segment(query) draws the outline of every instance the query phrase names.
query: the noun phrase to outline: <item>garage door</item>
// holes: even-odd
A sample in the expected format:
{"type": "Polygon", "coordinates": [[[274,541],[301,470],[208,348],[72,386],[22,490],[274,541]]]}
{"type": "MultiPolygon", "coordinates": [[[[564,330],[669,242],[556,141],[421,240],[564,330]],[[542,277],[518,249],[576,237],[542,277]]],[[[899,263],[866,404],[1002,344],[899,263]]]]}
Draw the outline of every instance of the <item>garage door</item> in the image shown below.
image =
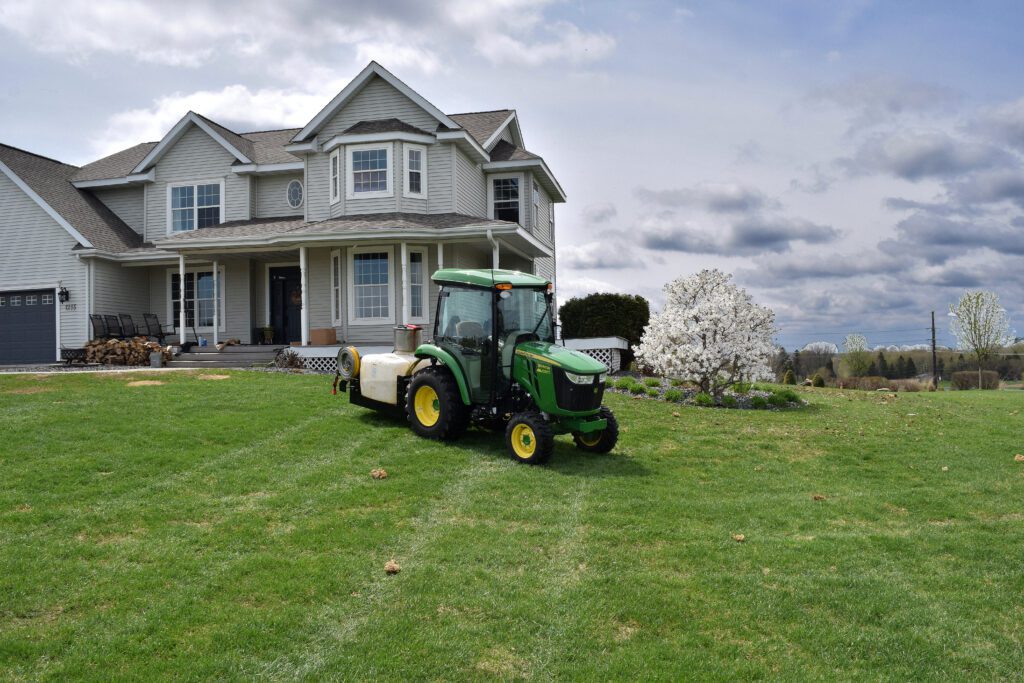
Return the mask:
{"type": "Polygon", "coordinates": [[[0,364],[44,362],[54,362],[56,354],[56,304],[53,290],[29,290],[25,291],[0,291],[0,364]]]}

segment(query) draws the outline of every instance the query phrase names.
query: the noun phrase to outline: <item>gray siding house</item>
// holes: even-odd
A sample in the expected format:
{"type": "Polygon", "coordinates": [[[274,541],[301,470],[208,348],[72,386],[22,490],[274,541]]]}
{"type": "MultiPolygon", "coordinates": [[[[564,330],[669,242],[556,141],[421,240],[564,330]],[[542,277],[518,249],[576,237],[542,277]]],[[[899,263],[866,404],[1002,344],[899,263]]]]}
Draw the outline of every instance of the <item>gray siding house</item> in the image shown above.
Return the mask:
{"type": "Polygon", "coordinates": [[[515,110],[446,114],[373,61],[302,129],[238,133],[190,111],[161,140],[137,145],[78,168],[0,143],[0,364],[57,360],[61,347],[79,347],[92,337],[88,314],[152,313],[175,327],[175,339],[192,339],[193,331],[212,340],[232,338],[255,344],[270,327],[275,343],[310,343],[312,329],[334,328],[337,338],[355,344],[386,344],[396,323],[432,324],[437,293],[428,276],[439,267],[502,267],[555,278],[554,204],[566,201],[562,188],[541,157],[526,150],[515,110]]]}

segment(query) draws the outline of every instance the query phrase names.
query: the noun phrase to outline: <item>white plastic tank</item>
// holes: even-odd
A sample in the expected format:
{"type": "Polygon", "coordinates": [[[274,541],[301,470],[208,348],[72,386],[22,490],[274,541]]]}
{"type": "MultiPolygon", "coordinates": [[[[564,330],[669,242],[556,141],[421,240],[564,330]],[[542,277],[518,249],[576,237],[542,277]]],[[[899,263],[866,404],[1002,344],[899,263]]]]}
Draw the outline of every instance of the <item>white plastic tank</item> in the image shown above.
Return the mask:
{"type": "Polygon", "coordinates": [[[359,375],[359,382],[360,392],[364,397],[392,405],[397,405],[397,396],[398,378],[411,374],[414,367],[419,361],[414,355],[407,353],[383,353],[369,355],[362,358],[359,375]]]}

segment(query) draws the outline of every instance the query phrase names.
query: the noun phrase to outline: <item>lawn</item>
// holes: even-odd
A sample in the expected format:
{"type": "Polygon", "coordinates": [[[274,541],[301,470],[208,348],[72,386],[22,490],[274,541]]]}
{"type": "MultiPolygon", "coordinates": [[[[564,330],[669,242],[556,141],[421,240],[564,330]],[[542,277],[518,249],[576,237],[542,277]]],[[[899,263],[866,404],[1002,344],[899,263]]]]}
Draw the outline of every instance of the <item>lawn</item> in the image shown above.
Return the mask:
{"type": "Polygon", "coordinates": [[[607,398],[623,426],[620,446],[611,456],[582,455],[562,436],[550,467],[528,467],[506,460],[499,436],[476,431],[452,446],[416,439],[402,422],[377,416],[330,395],[328,377],[236,372],[216,382],[188,373],[0,377],[0,679],[358,679],[362,680],[792,678],[897,680],[1018,678],[1024,667],[1024,464],[1013,460],[1024,448],[1024,392],[961,392],[884,395],[824,390],[802,391],[810,406],[785,412],[700,409],[616,395],[607,398]],[[390,558],[402,565],[397,576],[382,571],[390,558]],[[369,473],[378,466],[391,475],[378,482],[369,473]],[[142,378],[162,385],[130,386],[142,378]]]}

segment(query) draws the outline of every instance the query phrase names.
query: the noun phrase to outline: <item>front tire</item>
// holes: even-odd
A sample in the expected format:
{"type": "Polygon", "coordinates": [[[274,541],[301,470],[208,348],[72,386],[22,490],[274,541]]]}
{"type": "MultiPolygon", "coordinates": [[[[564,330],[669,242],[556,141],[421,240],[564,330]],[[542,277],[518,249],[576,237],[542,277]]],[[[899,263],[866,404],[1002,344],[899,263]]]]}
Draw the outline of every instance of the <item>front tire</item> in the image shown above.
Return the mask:
{"type": "Polygon", "coordinates": [[[549,425],[538,412],[530,411],[514,415],[510,420],[506,428],[505,441],[510,457],[518,462],[534,465],[544,464],[550,459],[554,446],[553,434],[549,425]]]}
{"type": "Polygon", "coordinates": [[[608,453],[614,448],[617,442],[619,431],[617,421],[613,413],[609,408],[602,406],[597,416],[608,421],[605,429],[599,432],[592,432],[585,434],[577,432],[573,434],[574,441],[577,448],[583,451],[597,453],[608,453]]]}
{"type": "Polygon", "coordinates": [[[452,440],[462,435],[468,426],[469,420],[468,407],[463,404],[454,376],[446,368],[430,367],[422,370],[414,375],[410,383],[407,396],[406,409],[407,417],[414,432],[422,437],[438,440],[452,440]]]}

